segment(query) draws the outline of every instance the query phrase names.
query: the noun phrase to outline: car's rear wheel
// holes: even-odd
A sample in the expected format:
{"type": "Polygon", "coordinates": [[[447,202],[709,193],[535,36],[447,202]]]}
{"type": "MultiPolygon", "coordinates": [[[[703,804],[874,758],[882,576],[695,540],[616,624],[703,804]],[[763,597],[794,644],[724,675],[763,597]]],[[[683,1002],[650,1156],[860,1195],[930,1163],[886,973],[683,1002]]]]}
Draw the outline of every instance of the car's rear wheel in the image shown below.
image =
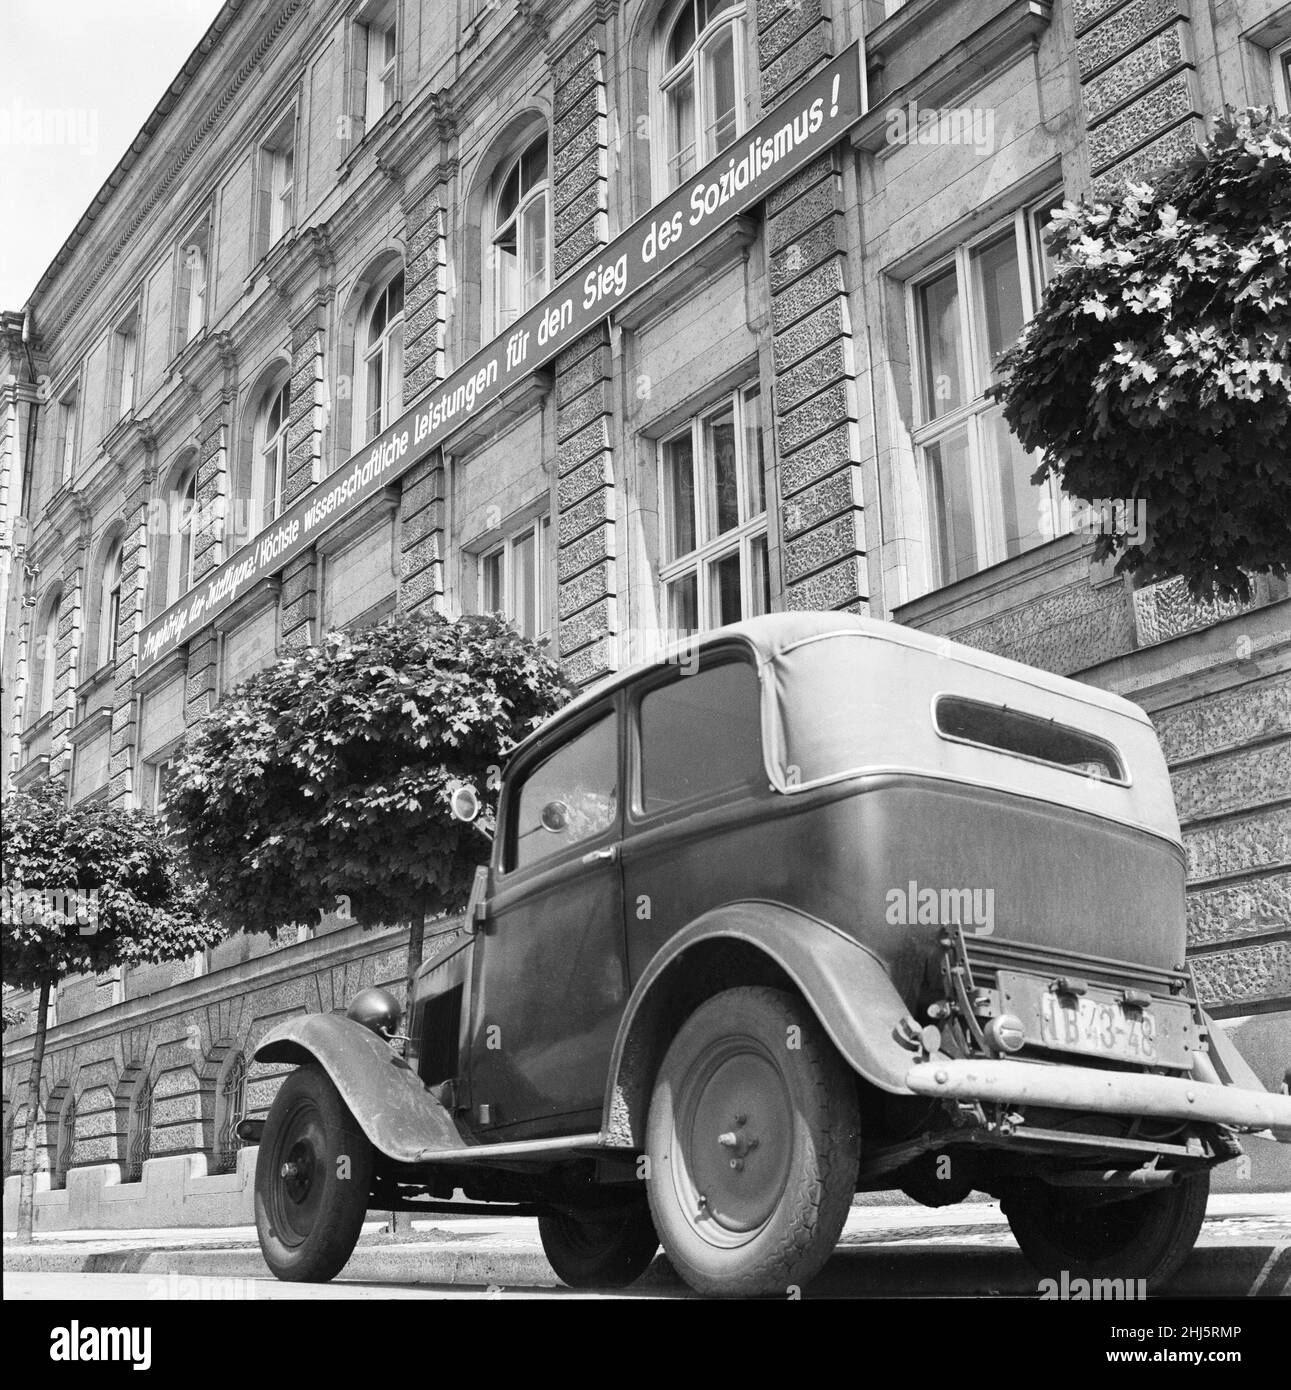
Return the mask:
{"type": "Polygon", "coordinates": [[[265,1260],[276,1277],[283,1281],[324,1282],[334,1277],[348,1261],[360,1233],[370,1194],[374,1162],[374,1150],[330,1079],[318,1065],[305,1065],[292,1072],[280,1089],[269,1112],[257,1157],[255,1181],[255,1211],[258,1238],[265,1260]]]}
{"type": "Polygon", "coordinates": [[[571,1213],[552,1211],[539,1215],[539,1232],[545,1254],[558,1278],[570,1288],[623,1288],[634,1282],[649,1266],[660,1246],[644,1193],[620,1205],[571,1213]]]}
{"type": "Polygon", "coordinates": [[[765,987],[741,987],[724,991],[705,1002],[688,1018],[669,1047],[656,1081],[647,1124],[648,1191],[656,1228],[667,1255],[681,1277],[698,1292],[720,1295],[780,1295],[802,1287],[821,1269],[839,1238],[854,1192],[859,1153],[859,1121],[855,1079],[806,1006],[793,994],[765,987]]]}
{"type": "Polygon", "coordinates": [[[1076,1191],[1050,1186],[1026,1187],[1006,1196],[1001,1205],[1018,1244],[1029,1261],[1045,1277],[1060,1278],[1064,1270],[1070,1278],[1144,1280],[1152,1291],[1168,1282],[1180,1268],[1196,1242],[1204,1218],[1209,1189],[1209,1173],[1203,1172],[1183,1178],[1177,1185],[1130,1198],[1092,1205],[1076,1191]]]}

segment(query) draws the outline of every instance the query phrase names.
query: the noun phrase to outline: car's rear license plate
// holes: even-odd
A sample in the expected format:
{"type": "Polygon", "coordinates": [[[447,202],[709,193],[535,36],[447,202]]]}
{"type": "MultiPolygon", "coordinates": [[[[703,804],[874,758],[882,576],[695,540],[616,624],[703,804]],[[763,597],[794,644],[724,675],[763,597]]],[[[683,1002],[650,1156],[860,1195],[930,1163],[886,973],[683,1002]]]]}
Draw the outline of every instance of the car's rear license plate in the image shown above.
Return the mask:
{"type": "Polygon", "coordinates": [[[1081,994],[1056,992],[1052,980],[1001,970],[999,982],[1003,1009],[1022,1019],[1027,1042],[1046,1048],[1104,1056],[1148,1066],[1189,1068],[1195,1042],[1191,1008],[1187,1003],[1156,1000],[1142,1006],[1126,1004],[1114,990],[1090,986],[1081,994]]]}

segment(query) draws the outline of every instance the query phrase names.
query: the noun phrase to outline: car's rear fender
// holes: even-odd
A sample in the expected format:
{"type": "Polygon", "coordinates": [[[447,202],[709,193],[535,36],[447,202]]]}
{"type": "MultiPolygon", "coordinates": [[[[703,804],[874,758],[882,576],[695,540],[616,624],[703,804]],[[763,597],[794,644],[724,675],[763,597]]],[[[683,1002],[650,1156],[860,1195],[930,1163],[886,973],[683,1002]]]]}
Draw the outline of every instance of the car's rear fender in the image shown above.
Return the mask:
{"type": "Polygon", "coordinates": [[[602,1126],[605,1143],[615,1147],[641,1147],[655,1072],[682,1016],[720,989],[746,984],[787,983],[800,993],[841,1055],[862,1078],[887,1092],[911,1096],[905,1080],[913,1055],[897,1042],[897,1025],[909,1011],[880,960],[850,936],[827,923],[776,902],[756,900],[729,904],[704,914],[672,937],[642,973],[625,1007],[611,1059],[602,1126]]]}
{"type": "Polygon", "coordinates": [[[256,1047],[256,1061],[320,1065],[337,1088],[362,1130],[379,1152],[398,1163],[416,1163],[430,1152],[465,1149],[466,1143],[448,1111],[426,1089],[404,1059],[372,1031],[339,1014],[308,1014],[294,1017],[274,1027],[256,1047]]]}

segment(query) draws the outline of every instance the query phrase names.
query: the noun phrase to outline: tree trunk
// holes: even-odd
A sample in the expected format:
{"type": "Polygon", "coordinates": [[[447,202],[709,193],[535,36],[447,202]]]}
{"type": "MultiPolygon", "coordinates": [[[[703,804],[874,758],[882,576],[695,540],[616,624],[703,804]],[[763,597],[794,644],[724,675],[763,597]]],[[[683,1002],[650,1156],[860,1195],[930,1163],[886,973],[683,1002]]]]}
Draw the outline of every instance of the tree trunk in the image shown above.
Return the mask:
{"type": "MultiPolygon", "coordinates": [[[[424,905],[410,918],[406,971],[403,1027],[405,1031],[410,1021],[413,980],[422,960],[424,941],[425,910],[424,905]]],[[[387,1229],[391,1235],[409,1235],[412,1231],[412,1216],[411,1212],[389,1212],[387,1229]]]]}
{"type": "Polygon", "coordinates": [[[27,1095],[27,1119],[20,1184],[17,1230],[18,1244],[31,1244],[34,1237],[34,1183],[39,1115],[40,1084],[46,1043],[48,1011],[51,983],[47,975],[42,979],[38,999],[34,1045],[29,1075],[27,1095]]]}

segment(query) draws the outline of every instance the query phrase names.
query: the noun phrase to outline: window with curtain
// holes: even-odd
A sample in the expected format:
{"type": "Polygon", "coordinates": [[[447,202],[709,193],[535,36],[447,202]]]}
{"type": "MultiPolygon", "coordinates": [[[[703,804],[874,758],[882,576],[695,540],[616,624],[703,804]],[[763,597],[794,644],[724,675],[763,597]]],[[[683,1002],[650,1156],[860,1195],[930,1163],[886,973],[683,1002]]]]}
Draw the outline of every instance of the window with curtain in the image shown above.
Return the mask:
{"type": "Polygon", "coordinates": [[[496,184],[491,242],[494,271],[494,332],[500,332],[545,294],[549,287],[549,189],[547,136],[545,131],[503,168],[496,184]]]}

